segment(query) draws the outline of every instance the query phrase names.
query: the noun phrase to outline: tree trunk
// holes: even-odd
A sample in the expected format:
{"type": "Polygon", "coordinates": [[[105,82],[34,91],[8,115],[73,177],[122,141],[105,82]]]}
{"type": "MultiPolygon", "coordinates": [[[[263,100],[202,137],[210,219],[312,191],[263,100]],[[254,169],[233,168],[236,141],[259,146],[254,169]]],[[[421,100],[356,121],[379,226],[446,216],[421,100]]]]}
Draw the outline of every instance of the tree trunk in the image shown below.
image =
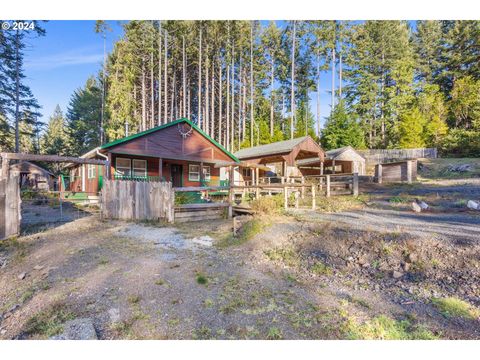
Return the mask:
{"type": "Polygon", "coordinates": [[[150,76],[151,80],[150,85],[151,89],[151,111],[150,124],[150,128],[153,128],[155,125],[155,107],[154,86],[154,57],[153,52],[152,50],[150,62],[151,67],[150,76]]]}
{"type": "Polygon", "coordinates": [[[158,65],[158,112],[158,119],[157,124],[160,125],[163,123],[162,118],[162,48],[161,27],[161,20],[159,23],[159,33],[158,50],[159,54],[158,65]]]}
{"type": "Polygon", "coordinates": [[[219,142],[223,145],[225,145],[225,143],[222,136],[222,115],[223,117],[222,110],[222,86],[223,82],[222,77],[222,67],[221,60],[220,60],[218,65],[219,73],[219,86],[218,103],[219,108],[218,129],[218,138],[219,142]]]}
{"type": "Polygon", "coordinates": [[[197,123],[200,128],[202,128],[201,114],[202,108],[202,71],[201,73],[202,65],[202,29],[200,29],[199,38],[199,49],[198,70],[198,97],[197,101],[198,107],[197,112],[198,110],[197,119],[197,123]]]}
{"type": "Polygon", "coordinates": [[[321,87],[320,78],[320,52],[318,48],[317,53],[317,102],[317,137],[319,137],[321,132],[320,129],[320,121],[321,123],[320,114],[320,85],[321,87]]]}
{"type": "Polygon", "coordinates": [[[19,153],[20,149],[19,129],[20,117],[20,57],[20,38],[19,31],[17,28],[15,38],[15,152],[19,153]]]}
{"type": "Polygon", "coordinates": [[[215,70],[214,66],[215,62],[213,61],[212,60],[211,80],[211,93],[210,97],[211,101],[210,122],[210,136],[215,139],[215,111],[214,107],[215,101],[215,93],[214,82],[215,74],[214,70],[215,70]]]}
{"type": "Polygon", "coordinates": [[[270,136],[273,137],[274,133],[274,59],[272,54],[271,56],[271,75],[270,104],[270,136]]]}
{"type": "Polygon", "coordinates": [[[235,67],[234,62],[235,50],[235,46],[233,43],[232,54],[231,64],[232,70],[231,82],[232,80],[231,88],[231,121],[230,128],[231,132],[230,139],[231,137],[230,147],[230,151],[233,151],[234,145],[234,128],[235,106],[235,67]]]}
{"type": "Polygon", "coordinates": [[[243,72],[243,97],[242,112],[243,116],[242,123],[242,142],[245,141],[246,131],[246,113],[247,93],[247,88],[246,73],[246,69],[244,69],[243,72]]]}
{"type": "Polygon", "coordinates": [[[208,135],[209,131],[209,98],[210,94],[209,81],[209,71],[208,44],[207,42],[206,49],[205,70],[205,84],[206,88],[205,95],[205,114],[204,125],[203,129],[208,135]]]}
{"type": "Polygon", "coordinates": [[[227,65],[227,92],[226,113],[226,130],[225,139],[226,137],[225,143],[226,149],[229,149],[230,145],[230,65],[227,65]]]}
{"type": "Polygon", "coordinates": [[[146,117],[147,119],[146,110],[146,81],[145,66],[145,62],[146,61],[142,60],[142,78],[141,82],[142,100],[142,126],[141,131],[147,130],[146,129],[146,117]]]}
{"type": "Polygon", "coordinates": [[[331,92],[331,110],[333,114],[333,112],[335,108],[335,69],[336,57],[335,42],[332,49],[332,62],[331,67],[332,67],[331,92]]]}
{"type": "Polygon", "coordinates": [[[253,134],[254,126],[254,95],[253,72],[253,23],[251,23],[250,34],[250,144],[253,148],[254,144],[254,138],[253,134]]]}
{"type": "Polygon", "coordinates": [[[186,95],[187,97],[186,90],[187,92],[186,85],[186,68],[187,64],[186,60],[185,43],[185,36],[182,36],[183,48],[182,54],[183,58],[183,106],[182,117],[186,117],[187,109],[187,104],[186,95]]]}
{"type": "Polygon", "coordinates": [[[165,103],[164,110],[164,120],[166,124],[168,121],[168,83],[167,79],[168,69],[168,34],[165,30],[164,43],[164,49],[165,53],[164,60],[164,105],[165,103]]]}
{"type": "Polygon", "coordinates": [[[296,23],[297,22],[293,21],[293,31],[292,42],[291,73],[291,106],[290,129],[290,138],[293,139],[294,135],[294,126],[295,106],[295,95],[294,91],[295,71],[295,59],[296,37],[296,23]]]}

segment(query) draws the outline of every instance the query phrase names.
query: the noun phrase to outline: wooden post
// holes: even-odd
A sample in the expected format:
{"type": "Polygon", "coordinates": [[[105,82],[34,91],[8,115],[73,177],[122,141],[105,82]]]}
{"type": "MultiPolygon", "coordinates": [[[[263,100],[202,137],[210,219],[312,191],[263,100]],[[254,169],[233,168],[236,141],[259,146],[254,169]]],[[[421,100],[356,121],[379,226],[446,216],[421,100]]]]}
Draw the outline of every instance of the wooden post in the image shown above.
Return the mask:
{"type": "Polygon", "coordinates": [[[112,165],[112,156],[110,152],[107,154],[108,158],[108,163],[106,165],[106,176],[107,180],[111,180],[113,178],[112,175],[111,169],[112,165]]]}
{"type": "Polygon", "coordinates": [[[335,169],[336,163],[335,165],[335,160],[333,160],[332,163],[332,174],[335,174],[335,169]]]}
{"type": "Polygon", "coordinates": [[[407,181],[409,184],[412,183],[412,162],[411,160],[407,160],[407,181]]]}
{"type": "Polygon", "coordinates": [[[301,190],[301,198],[304,199],[305,197],[305,189],[303,185],[305,184],[305,179],[302,175],[301,182],[302,185],[301,190]]]}
{"type": "Polygon", "coordinates": [[[159,158],[159,175],[160,181],[162,181],[163,175],[163,159],[161,158],[159,158]]]}
{"type": "Polygon", "coordinates": [[[331,186],[330,175],[326,175],[326,196],[329,197],[330,197],[331,193],[331,189],[330,186],[331,186]]]}
{"type": "Polygon", "coordinates": [[[312,184],[311,188],[312,204],[312,210],[316,210],[316,199],[315,188],[315,184],[312,184]]]}
{"type": "Polygon", "coordinates": [[[9,172],[10,160],[3,157],[2,160],[2,166],[1,171],[2,169],[0,176],[1,174],[0,179],[8,179],[9,175],[9,172]]]}
{"type": "Polygon", "coordinates": [[[284,207],[286,211],[288,208],[288,189],[285,185],[284,190],[284,207]]]}
{"type": "Polygon", "coordinates": [[[255,168],[255,177],[256,181],[255,186],[256,184],[256,198],[257,200],[260,196],[259,179],[259,168],[255,168]]]}
{"type": "Polygon", "coordinates": [[[295,208],[298,209],[299,207],[299,201],[300,195],[297,189],[294,194],[295,194],[295,208]]]}
{"type": "Polygon", "coordinates": [[[358,196],[359,192],[358,191],[359,180],[358,177],[358,173],[354,173],[353,176],[353,190],[352,188],[353,194],[354,196],[358,196]]]}
{"type": "Polygon", "coordinates": [[[377,183],[381,184],[382,182],[382,164],[377,164],[377,183]]]}
{"type": "Polygon", "coordinates": [[[237,221],[236,217],[233,217],[233,236],[235,237],[237,234],[237,221]]]}
{"type": "Polygon", "coordinates": [[[322,160],[320,163],[320,175],[323,175],[324,173],[324,163],[322,160]]]}

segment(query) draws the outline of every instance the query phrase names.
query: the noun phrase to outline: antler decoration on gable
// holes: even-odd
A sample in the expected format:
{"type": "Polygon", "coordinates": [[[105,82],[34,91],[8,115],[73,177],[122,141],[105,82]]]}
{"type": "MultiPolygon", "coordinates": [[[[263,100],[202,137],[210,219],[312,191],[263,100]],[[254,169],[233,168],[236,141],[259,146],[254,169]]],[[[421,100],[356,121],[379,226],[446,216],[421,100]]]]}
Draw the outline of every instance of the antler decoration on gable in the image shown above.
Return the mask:
{"type": "Polygon", "coordinates": [[[183,139],[185,139],[192,134],[193,130],[193,127],[190,125],[188,130],[186,132],[185,129],[184,124],[178,124],[178,130],[181,135],[183,139]]]}

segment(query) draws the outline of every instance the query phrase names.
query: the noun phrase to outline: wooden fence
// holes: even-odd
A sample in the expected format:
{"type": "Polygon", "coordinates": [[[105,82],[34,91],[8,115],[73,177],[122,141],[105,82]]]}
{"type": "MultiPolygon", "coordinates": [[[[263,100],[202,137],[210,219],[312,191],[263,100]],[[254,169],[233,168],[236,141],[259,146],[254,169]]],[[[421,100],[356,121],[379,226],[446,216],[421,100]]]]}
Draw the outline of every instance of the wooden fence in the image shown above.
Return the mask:
{"type": "Polygon", "coordinates": [[[418,148],[416,149],[380,149],[356,150],[365,158],[368,165],[373,165],[388,162],[417,159],[424,158],[437,158],[437,148],[418,148]]]}
{"type": "Polygon", "coordinates": [[[20,209],[21,204],[19,180],[19,176],[10,174],[8,177],[0,177],[0,240],[13,236],[18,235],[20,231],[21,214],[20,209]]]}
{"type": "Polygon", "coordinates": [[[170,182],[153,182],[133,181],[111,180],[105,180],[102,189],[102,216],[108,218],[128,220],[165,220],[172,223],[174,219],[174,191],[170,182]]]}

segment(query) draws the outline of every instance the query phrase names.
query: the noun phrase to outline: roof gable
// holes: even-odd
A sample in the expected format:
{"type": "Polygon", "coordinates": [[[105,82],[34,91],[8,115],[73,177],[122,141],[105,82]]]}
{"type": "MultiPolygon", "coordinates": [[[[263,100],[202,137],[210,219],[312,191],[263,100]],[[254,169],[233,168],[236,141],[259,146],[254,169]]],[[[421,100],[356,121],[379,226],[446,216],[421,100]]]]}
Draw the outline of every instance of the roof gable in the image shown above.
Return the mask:
{"type": "Polygon", "coordinates": [[[311,137],[305,136],[303,137],[281,141],[263,145],[242,149],[236,152],[235,156],[240,159],[244,158],[244,159],[248,158],[265,156],[270,155],[281,154],[290,152],[297,146],[311,137]]]}
{"type": "Polygon", "coordinates": [[[101,150],[110,149],[125,144],[133,140],[138,139],[157,132],[171,127],[183,123],[185,123],[189,125],[198,133],[204,138],[214,145],[222,152],[230,158],[236,162],[239,162],[238,158],[231,153],[227,150],[220,144],[202,130],[192,122],[186,118],[182,118],[169,123],[158,126],[136,134],[131,135],[127,137],[110,142],[101,146],[101,150]]]}

